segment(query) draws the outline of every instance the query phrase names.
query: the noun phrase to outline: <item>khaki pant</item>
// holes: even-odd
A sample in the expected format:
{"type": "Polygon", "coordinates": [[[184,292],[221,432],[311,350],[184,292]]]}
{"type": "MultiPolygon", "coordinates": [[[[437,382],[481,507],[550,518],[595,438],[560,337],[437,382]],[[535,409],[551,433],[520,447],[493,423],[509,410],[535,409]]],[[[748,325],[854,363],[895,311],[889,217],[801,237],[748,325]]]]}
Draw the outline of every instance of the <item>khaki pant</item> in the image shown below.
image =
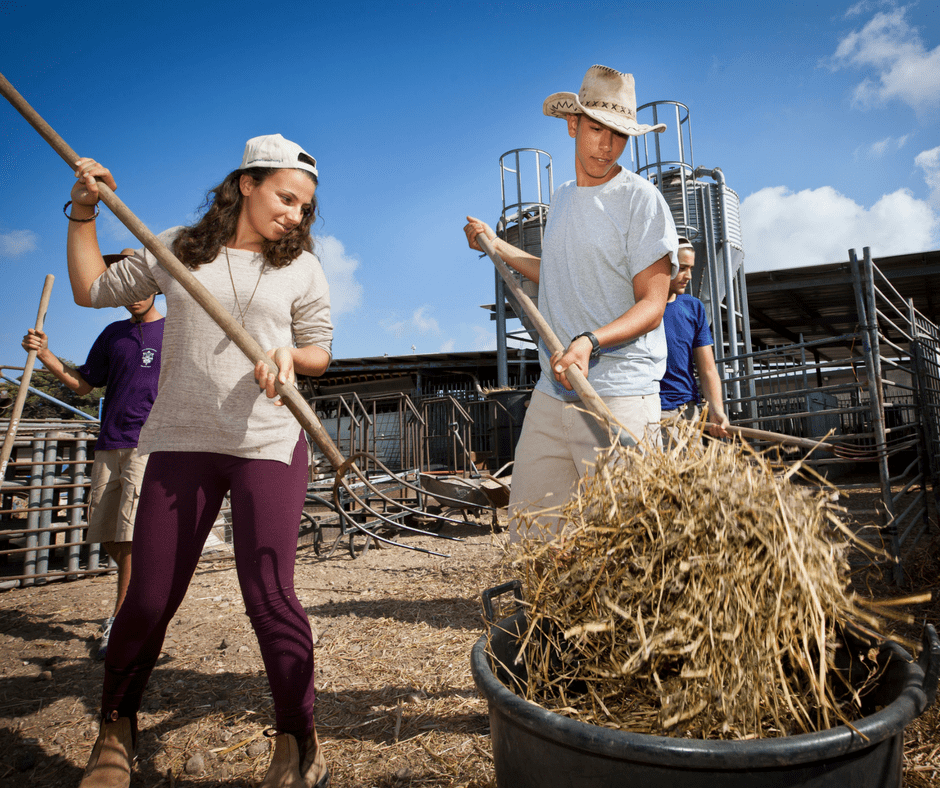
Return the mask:
{"type": "Polygon", "coordinates": [[[136,448],[96,451],[94,465],[92,470],[88,520],[89,524],[86,535],[86,542],[93,543],[120,542],[132,542],[140,489],[148,456],[139,455],[136,448]]]}
{"type": "MultiPolygon", "coordinates": [[[[528,509],[538,510],[562,506],[575,490],[580,479],[593,470],[599,449],[610,446],[607,429],[579,403],[566,403],[536,390],[532,395],[516,450],[512,477],[509,510],[511,520],[510,537],[513,541],[520,539],[515,513],[528,509]]],[[[661,445],[659,431],[660,401],[658,394],[641,396],[605,398],[604,402],[627,431],[625,443],[635,443],[630,434],[638,439],[648,438],[652,446],[661,445]]],[[[539,523],[557,527],[557,512],[547,512],[539,517],[539,523]]]]}

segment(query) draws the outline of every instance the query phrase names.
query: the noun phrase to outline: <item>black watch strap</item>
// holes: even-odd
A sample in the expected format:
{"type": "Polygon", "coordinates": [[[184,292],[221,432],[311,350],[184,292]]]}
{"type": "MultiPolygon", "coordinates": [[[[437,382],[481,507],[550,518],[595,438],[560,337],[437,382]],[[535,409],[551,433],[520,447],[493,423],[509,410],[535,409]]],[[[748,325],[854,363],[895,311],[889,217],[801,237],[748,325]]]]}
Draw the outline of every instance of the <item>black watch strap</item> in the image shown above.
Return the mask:
{"type": "Polygon", "coordinates": [[[596,336],[591,332],[584,332],[572,338],[572,342],[582,337],[588,338],[592,344],[592,350],[590,354],[590,358],[596,358],[600,351],[600,344],[596,336]]]}

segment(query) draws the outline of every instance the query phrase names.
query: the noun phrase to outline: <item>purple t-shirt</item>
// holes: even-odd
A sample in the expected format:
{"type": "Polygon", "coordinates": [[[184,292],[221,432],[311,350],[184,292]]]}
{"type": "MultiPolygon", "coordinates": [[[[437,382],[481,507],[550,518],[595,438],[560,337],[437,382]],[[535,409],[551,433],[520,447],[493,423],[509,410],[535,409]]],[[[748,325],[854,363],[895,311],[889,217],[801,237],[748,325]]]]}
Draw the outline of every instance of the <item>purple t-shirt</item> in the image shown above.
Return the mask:
{"type": "Polygon", "coordinates": [[[703,304],[699,299],[687,294],[679,294],[674,301],[667,303],[662,322],[665,330],[668,351],[665,375],[659,384],[662,410],[673,410],[690,402],[699,403],[699,392],[695,375],[694,348],[712,345],[713,341],[703,304]]]}
{"type": "Polygon", "coordinates": [[[106,385],[105,399],[100,432],[96,445],[96,450],[110,450],[136,447],[141,429],[149,414],[157,393],[164,323],[162,318],[156,321],[137,323],[125,319],[108,325],[95,341],[84,364],[76,369],[84,380],[94,387],[106,385]]]}

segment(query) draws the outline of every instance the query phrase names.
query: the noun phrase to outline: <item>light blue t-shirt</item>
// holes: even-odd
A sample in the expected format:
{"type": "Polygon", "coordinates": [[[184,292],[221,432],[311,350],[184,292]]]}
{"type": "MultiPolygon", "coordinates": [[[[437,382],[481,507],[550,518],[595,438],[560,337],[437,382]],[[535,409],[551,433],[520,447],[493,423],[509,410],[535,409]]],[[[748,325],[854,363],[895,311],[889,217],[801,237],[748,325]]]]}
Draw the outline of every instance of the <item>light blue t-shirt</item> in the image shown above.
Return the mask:
{"type": "MultiPolygon", "coordinates": [[[[578,187],[573,180],[560,186],[553,195],[545,231],[539,277],[539,309],[559,339],[566,347],[574,336],[604,326],[629,310],[635,303],[632,278],[666,255],[670,256],[673,278],[678,272],[678,240],[674,222],[664,198],[652,183],[624,168],[612,180],[599,186],[578,187]]],[[[666,367],[667,347],[662,325],[652,331],[625,344],[605,348],[590,364],[588,379],[600,397],[655,395],[666,367]]],[[[579,397],[556,382],[549,366],[550,352],[540,340],[539,353],[542,374],[535,389],[558,399],[572,401],[579,397]]]]}

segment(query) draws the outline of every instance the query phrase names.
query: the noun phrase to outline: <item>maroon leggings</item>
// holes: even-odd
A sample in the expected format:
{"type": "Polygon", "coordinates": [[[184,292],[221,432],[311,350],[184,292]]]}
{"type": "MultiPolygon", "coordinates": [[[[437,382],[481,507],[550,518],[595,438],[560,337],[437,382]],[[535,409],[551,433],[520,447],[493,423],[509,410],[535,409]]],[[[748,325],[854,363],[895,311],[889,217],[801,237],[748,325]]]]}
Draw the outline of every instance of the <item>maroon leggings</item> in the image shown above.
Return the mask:
{"type": "Polygon", "coordinates": [[[275,460],[247,459],[207,452],[157,452],[150,455],[142,485],[133,539],[132,570],[128,592],[112,628],[106,656],[102,711],[107,718],[113,711],[135,720],[146,684],[160,654],[168,626],[182,602],[226,493],[230,491],[233,541],[237,574],[246,610],[258,640],[274,702],[276,728],[304,736],[313,726],[314,680],[313,645],[309,620],[294,591],[293,577],[299,527],[306,489],[307,461],[306,442],[301,435],[289,466],[275,460]]]}

